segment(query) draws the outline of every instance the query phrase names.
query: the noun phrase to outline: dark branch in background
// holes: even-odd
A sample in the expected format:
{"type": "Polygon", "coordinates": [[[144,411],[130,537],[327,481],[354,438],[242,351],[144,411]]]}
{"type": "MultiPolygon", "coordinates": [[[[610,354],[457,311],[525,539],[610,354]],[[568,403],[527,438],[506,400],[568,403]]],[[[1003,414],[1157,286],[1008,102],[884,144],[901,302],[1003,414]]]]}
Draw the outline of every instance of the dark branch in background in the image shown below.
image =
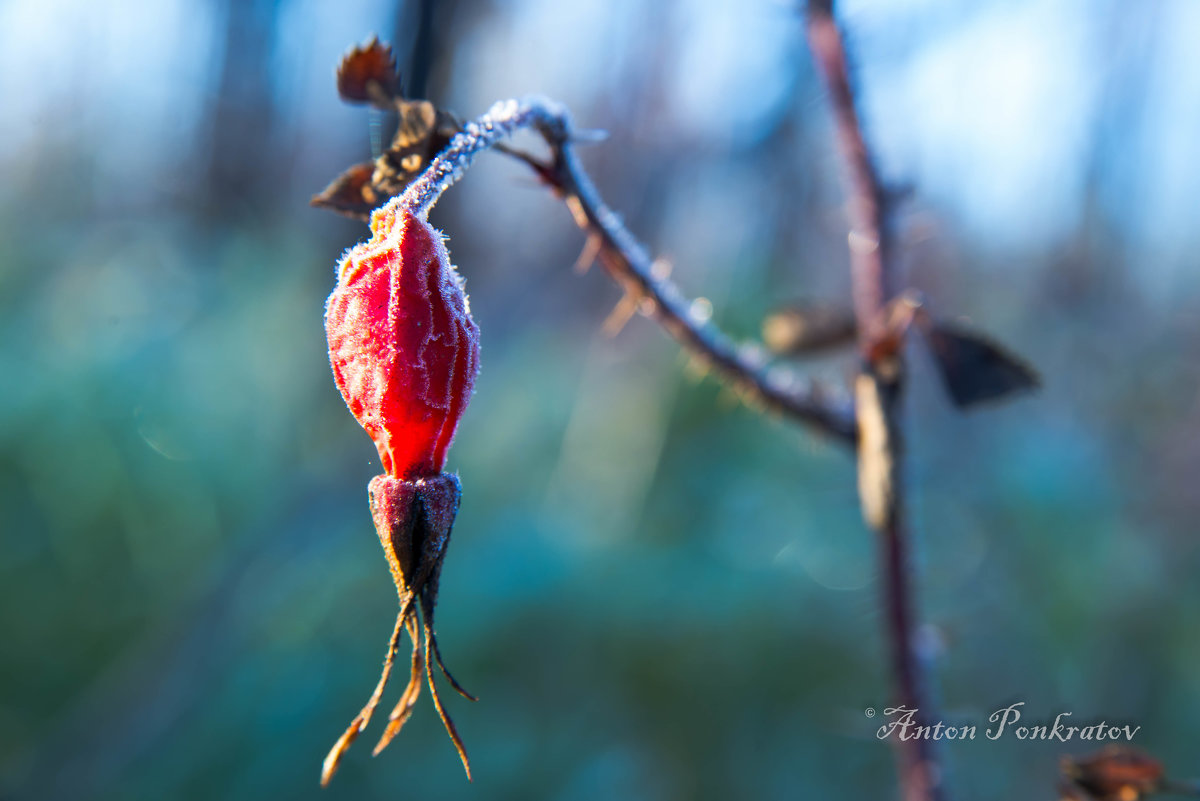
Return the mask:
{"type": "MultiPolygon", "coordinates": [[[[904,378],[903,331],[889,325],[897,280],[888,226],[888,196],[878,177],[859,124],[842,37],[832,15],[832,0],[811,0],[808,17],[808,39],[820,73],[829,93],[848,192],[849,238],[853,299],[862,364],[855,386],[858,432],[859,492],[865,520],[879,537],[883,596],[896,705],[915,710],[914,721],[923,726],[936,719],[924,693],[921,656],[917,650],[909,536],[904,507],[904,434],[901,417],[904,378]]],[[[940,772],[929,739],[895,740],[903,801],[935,801],[943,797],[940,772]]]]}
{"type": "Polygon", "coordinates": [[[419,0],[415,3],[400,3],[396,29],[398,42],[411,35],[412,43],[407,62],[408,66],[405,76],[406,92],[409,97],[427,97],[429,80],[436,58],[444,43],[445,26],[455,10],[455,4],[450,0],[419,0]],[[439,15],[440,26],[435,23],[435,14],[439,15]]]}
{"type": "Polygon", "coordinates": [[[278,112],[269,78],[270,48],[262,46],[276,27],[279,4],[268,0],[222,0],[216,4],[217,19],[224,20],[217,52],[221,53],[219,83],[213,98],[212,113],[207,116],[207,163],[202,165],[204,213],[209,219],[224,223],[261,214],[263,209],[270,208],[270,187],[277,186],[283,169],[273,133],[278,112]]]}

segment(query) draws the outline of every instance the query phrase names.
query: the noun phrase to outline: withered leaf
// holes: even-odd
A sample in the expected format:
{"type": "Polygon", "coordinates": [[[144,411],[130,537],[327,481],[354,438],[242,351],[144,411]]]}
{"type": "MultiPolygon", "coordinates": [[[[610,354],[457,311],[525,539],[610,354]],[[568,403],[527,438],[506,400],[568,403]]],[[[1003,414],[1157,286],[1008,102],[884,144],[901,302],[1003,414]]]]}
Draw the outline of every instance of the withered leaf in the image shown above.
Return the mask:
{"type": "Polygon", "coordinates": [[[920,325],[936,361],[946,389],[957,407],[966,408],[982,402],[996,400],[1015,393],[1036,388],[1040,383],[1037,373],[1021,359],[1004,348],[977,333],[958,326],[927,318],[920,325]]]}
{"type": "Polygon", "coordinates": [[[768,348],[777,353],[796,355],[813,353],[852,343],[856,335],[856,324],[852,310],[827,303],[802,302],[791,305],[771,313],[763,322],[763,339],[768,348]]]}
{"type": "Polygon", "coordinates": [[[404,190],[418,176],[461,129],[461,123],[450,113],[439,110],[429,101],[411,101],[396,99],[393,106],[399,117],[397,131],[387,150],[376,161],[355,165],[340,176],[311,200],[311,205],[329,209],[362,220],[368,220],[373,210],[404,190]]]}
{"type": "Polygon", "coordinates": [[[312,206],[330,209],[343,214],[360,219],[366,219],[379,203],[379,198],[370,183],[375,169],[375,163],[365,162],[354,166],[338,177],[310,201],[312,206]]]}
{"type": "Polygon", "coordinates": [[[859,466],[858,481],[860,503],[865,522],[874,529],[883,531],[894,515],[896,507],[897,467],[893,430],[888,417],[888,408],[897,386],[869,367],[858,375],[855,382],[855,398],[859,430],[858,453],[859,466]]]}
{"type": "Polygon", "coordinates": [[[428,100],[398,101],[396,106],[399,116],[397,131],[390,146],[375,163],[375,168],[371,183],[373,189],[384,199],[400,194],[414,178],[420,174],[461,128],[461,123],[450,113],[439,110],[428,100]]]}
{"type": "Polygon", "coordinates": [[[344,56],[337,69],[337,84],[339,95],[348,102],[364,103],[368,102],[389,110],[392,102],[399,96],[399,82],[395,59],[389,46],[380,42],[376,36],[365,44],[354,48],[344,56]]]}
{"type": "Polygon", "coordinates": [[[1126,746],[1112,745],[1090,756],[1082,758],[1063,757],[1060,764],[1060,771],[1065,780],[1086,793],[1085,797],[1103,801],[1138,801],[1147,795],[1161,789],[1163,782],[1163,769],[1160,763],[1140,750],[1126,746]]]}

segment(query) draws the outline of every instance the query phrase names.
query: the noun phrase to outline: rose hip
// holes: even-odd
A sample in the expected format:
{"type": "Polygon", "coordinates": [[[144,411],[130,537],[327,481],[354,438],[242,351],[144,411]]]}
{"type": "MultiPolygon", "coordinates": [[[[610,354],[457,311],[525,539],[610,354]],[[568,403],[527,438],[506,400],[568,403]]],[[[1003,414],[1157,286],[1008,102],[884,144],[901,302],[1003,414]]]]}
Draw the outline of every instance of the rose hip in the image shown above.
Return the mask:
{"type": "Polygon", "coordinates": [[[338,268],[338,284],[327,302],[325,320],[334,379],[349,408],[375,443],[386,473],[370,481],[371,512],[398,592],[400,608],[386,654],[382,675],[368,702],[330,751],[322,769],[322,785],[330,780],[346,750],[367,725],[387,685],[401,637],[406,630],[414,643],[409,682],[374,752],[382,751],[410,716],[422,684],[422,665],[435,706],[471,778],[464,746],[438,695],[433,676],[434,662],[458,692],[471,699],[443,666],[432,624],[438,583],[461,493],[457,476],[440,472],[460,418],[470,398],[479,366],[479,332],[471,317],[461,278],[451,265],[440,233],[394,201],[372,214],[372,239],[349,250],[338,268]]]}
{"type": "Polygon", "coordinates": [[[375,443],[386,473],[400,479],[439,474],[460,418],[470,398],[479,365],[479,332],[470,314],[460,275],[452,267],[440,234],[427,223],[405,210],[394,210],[389,206],[377,211],[372,218],[373,238],[347,252],[338,270],[338,284],[327,302],[325,320],[334,378],[348,406],[375,443]]]}

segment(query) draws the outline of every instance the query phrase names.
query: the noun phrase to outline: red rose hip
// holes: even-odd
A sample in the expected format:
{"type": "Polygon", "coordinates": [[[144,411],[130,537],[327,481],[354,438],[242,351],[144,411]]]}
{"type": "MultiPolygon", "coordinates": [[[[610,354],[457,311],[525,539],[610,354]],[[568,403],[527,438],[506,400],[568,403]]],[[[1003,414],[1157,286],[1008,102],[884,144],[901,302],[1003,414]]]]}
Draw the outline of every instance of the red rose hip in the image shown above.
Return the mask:
{"type": "Polygon", "coordinates": [[[460,418],[468,402],[479,367],[479,332],[470,314],[460,275],[452,267],[440,233],[409,211],[388,206],[372,216],[372,238],[348,251],[338,269],[338,284],[326,303],[325,321],[334,378],[348,406],[377,447],[386,474],[402,479],[439,474],[460,418]]]}
{"type": "Polygon", "coordinates": [[[372,239],[349,250],[338,268],[338,284],[327,301],[325,321],[334,379],[349,408],[377,446],[385,473],[370,482],[370,509],[398,592],[399,610],[377,688],[326,757],[321,782],[328,783],[346,751],[367,726],[388,683],[402,636],[407,631],[413,645],[409,682],[376,747],[376,754],[388,745],[408,719],[418,697],[424,673],[435,706],[470,778],[470,766],[463,743],[441,700],[434,681],[435,664],[459,693],[474,700],[453,678],[442,663],[433,621],[439,579],[461,493],[458,477],[441,472],[455,429],[469,400],[479,367],[479,338],[459,276],[451,265],[439,232],[394,201],[372,214],[372,239]]]}

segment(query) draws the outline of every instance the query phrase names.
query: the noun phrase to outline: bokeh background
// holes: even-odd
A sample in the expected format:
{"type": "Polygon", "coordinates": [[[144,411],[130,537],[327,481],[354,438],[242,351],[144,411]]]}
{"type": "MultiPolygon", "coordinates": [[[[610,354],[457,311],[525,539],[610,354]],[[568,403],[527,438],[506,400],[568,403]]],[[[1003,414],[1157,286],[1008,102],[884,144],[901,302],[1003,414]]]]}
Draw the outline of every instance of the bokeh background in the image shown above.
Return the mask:
{"type": "MultiPolygon", "coordinates": [[[[833,445],[747,409],[693,370],[663,333],[640,317],[610,340],[598,329],[619,295],[600,272],[570,272],[582,240],[565,210],[518,165],[490,155],[436,209],[483,333],[483,371],[449,460],[466,490],[443,576],[438,628],[447,661],[481,702],[446,697],[475,762],[469,786],[426,696],[406,730],[381,758],[358,745],[328,791],[316,787],[321,758],[374,686],[396,599],[367,511],[366,485],[379,461],[331,383],[321,318],[338,254],[365,235],[361,224],[308,208],[308,197],[389,137],[389,118],[338,102],[332,76],[339,55],[374,32],[394,41],[409,91],[470,117],[500,98],[540,92],[569,104],[579,123],[611,134],[583,154],[605,196],[734,336],[755,338],[768,311],[791,300],[846,298],[845,220],[828,112],[794,4],[764,0],[445,0],[438,2],[275,0],[9,0],[0,7],[0,791],[3,799],[567,799],[882,798],[895,791],[891,755],[863,711],[887,702],[874,548],[857,511],[851,460],[833,445]]],[[[982,723],[993,709],[1024,700],[1029,719],[1102,719],[1143,726],[1135,740],[1181,777],[1200,773],[1193,748],[1200,721],[1200,555],[1195,534],[1200,443],[1200,225],[1200,4],[1093,0],[844,0],[839,11],[849,34],[868,134],[888,180],[915,189],[902,218],[908,275],[943,313],[963,316],[1028,357],[1045,376],[1039,394],[963,416],[951,410],[925,354],[915,348],[909,414],[921,605],[943,719],[982,723]]],[[[943,747],[949,782],[961,799],[1052,798],[1057,757],[1080,746],[981,740],[943,747]]],[[[849,362],[826,357],[811,371],[841,383],[849,362]]]]}

